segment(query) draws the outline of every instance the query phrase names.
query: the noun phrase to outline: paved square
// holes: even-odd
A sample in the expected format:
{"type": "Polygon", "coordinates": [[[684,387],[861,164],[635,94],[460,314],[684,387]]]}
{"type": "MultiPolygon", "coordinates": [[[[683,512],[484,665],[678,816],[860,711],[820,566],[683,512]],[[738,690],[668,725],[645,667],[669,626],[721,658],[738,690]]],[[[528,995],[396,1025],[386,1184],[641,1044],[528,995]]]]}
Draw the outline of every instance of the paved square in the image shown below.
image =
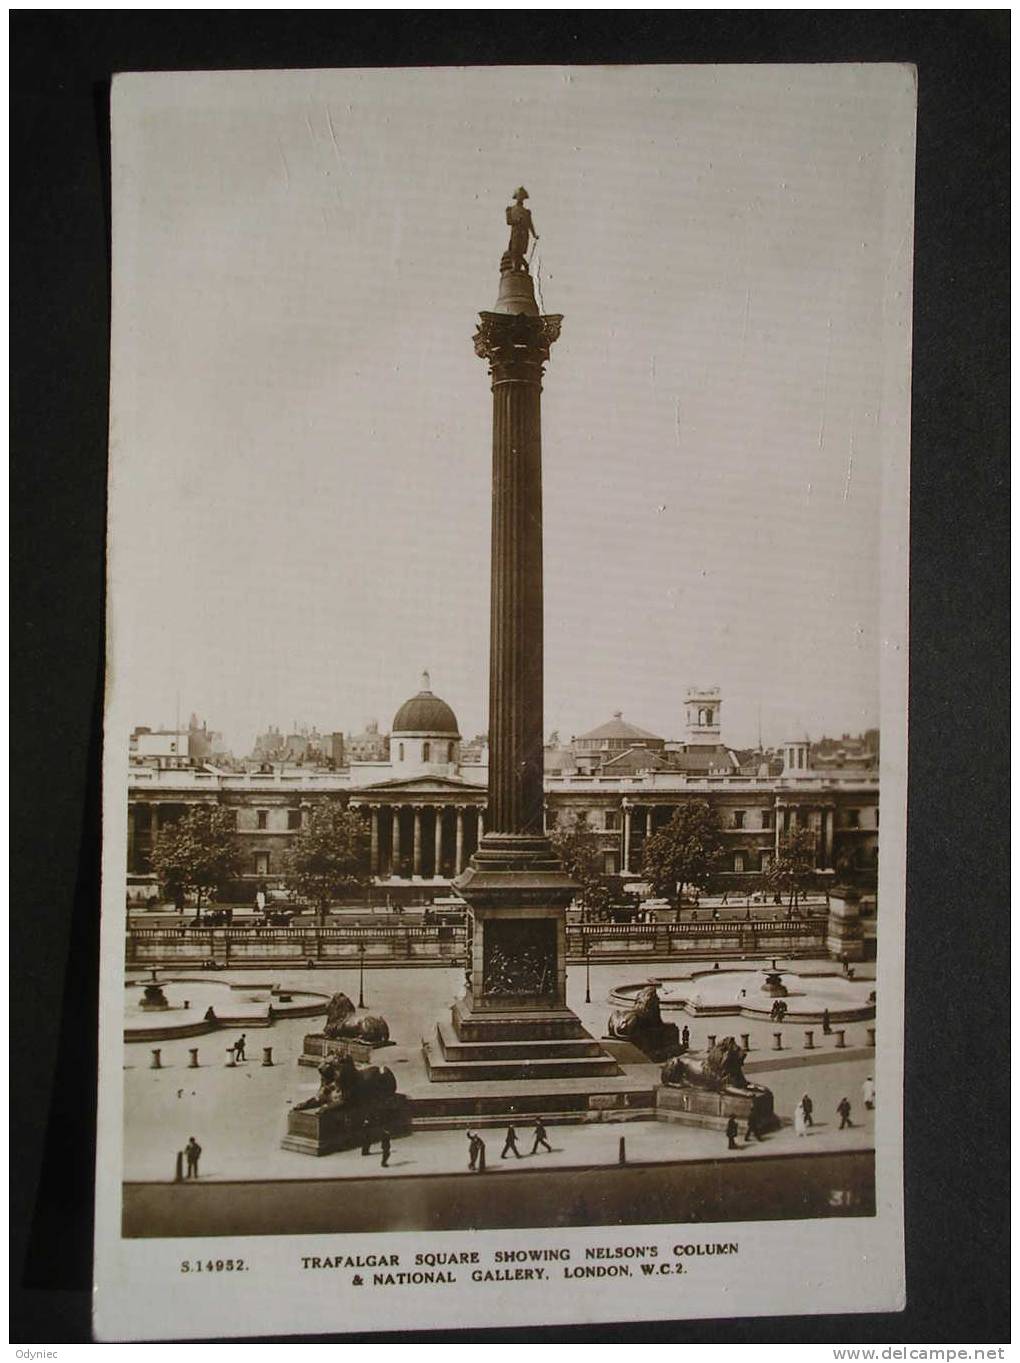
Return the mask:
{"type": "MultiPolygon", "coordinates": [[[[201,1180],[309,1179],[467,1172],[467,1144],[463,1130],[428,1130],[395,1140],[389,1168],[381,1169],[378,1153],[366,1159],[357,1150],[316,1158],[280,1149],[289,1107],[317,1091],[317,1072],[297,1064],[305,1033],[318,1029],[318,1020],[285,1019],[265,1028],[246,1027],[249,1061],[228,1068],[226,1052],[236,1033],[228,1029],[192,1039],[161,1043],[163,1069],[149,1069],[151,1046],[136,1042],[125,1045],[125,1178],[130,1181],[172,1180],[176,1153],[193,1134],[202,1147],[201,1180]],[[262,1046],[272,1046],[274,1066],[261,1066],[262,1046]],[[188,1050],[199,1049],[200,1068],[188,1068],[188,1050]]],[[[505,1128],[484,1127],[489,1172],[530,1164],[570,1167],[617,1163],[621,1136],[625,1139],[627,1162],[672,1162],[718,1156],[743,1160],[761,1154],[829,1152],[873,1147],[873,1115],[864,1108],[860,1086],[874,1068],[865,1023],[847,1025],[845,1051],[815,1028],[815,1051],[804,1050],[804,1028],[732,1018],[692,1019],[683,1014],[666,1014],[690,1027],[693,1050],[702,1050],[710,1031],[719,1036],[749,1032],[752,1047],[745,1068],[750,1078],[771,1088],[783,1126],[763,1141],[729,1154],[721,1133],[660,1121],[604,1122],[550,1126],[552,1153],[531,1155],[530,1124],[521,1122],[519,1144],[525,1158],[500,1160],[505,1128]],[[816,1125],[806,1138],[797,1138],[791,1125],[794,1106],[805,1091],[813,1098],[816,1125]],[[853,1127],[839,1132],[835,1107],[844,1095],[851,1102],[853,1127]],[[783,1032],[783,1052],[771,1050],[774,1031],[783,1032]]],[[[368,1009],[387,1017],[395,1044],[374,1053],[377,1062],[392,1068],[402,1093],[422,1092],[428,1085],[419,1046],[453,1002],[463,982],[460,969],[395,969],[367,970],[364,991],[368,1009]]],[[[584,1003],[584,967],[572,965],[568,978],[568,1002],[594,1036],[603,1036],[610,1011],[609,991],[621,982],[640,979],[644,968],[618,964],[591,966],[591,1004],[584,1003]]],[[[358,995],[356,970],[260,970],[257,977],[293,987],[358,995]]],[[[798,971],[832,971],[831,962],[797,963],[798,971]]],[[[679,977],[685,969],[671,963],[646,968],[679,977]]],[[[654,1083],[659,1067],[641,1067],[654,1083]]]]}

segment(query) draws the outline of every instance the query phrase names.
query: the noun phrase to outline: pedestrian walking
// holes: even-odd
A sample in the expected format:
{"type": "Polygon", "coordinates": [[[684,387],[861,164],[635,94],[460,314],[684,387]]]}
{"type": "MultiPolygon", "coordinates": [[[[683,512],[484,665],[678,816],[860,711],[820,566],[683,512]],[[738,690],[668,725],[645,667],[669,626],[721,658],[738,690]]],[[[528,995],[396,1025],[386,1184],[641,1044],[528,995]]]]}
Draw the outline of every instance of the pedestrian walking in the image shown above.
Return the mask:
{"type": "Polygon", "coordinates": [[[534,1142],[531,1154],[536,1154],[540,1145],[544,1147],[547,1152],[551,1153],[551,1147],[548,1141],[546,1128],[540,1117],[536,1122],[534,1133],[534,1142]]]}
{"type": "Polygon", "coordinates": [[[387,1128],[383,1127],[380,1132],[381,1156],[381,1167],[385,1168],[388,1166],[391,1150],[391,1137],[387,1128]]]}
{"type": "Polygon", "coordinates": [[[801,1101],[801,1106],[804,1112],[805,1120],[807,1126],[813,1126],[813,1102],[808,1094],[803,1094],[801,1101]]]}
{"type": "Polygon", "coordinates": [[[831,1022],[829,1010],[825,1008],[822,1015],[822,1028],[823,1034],[827,1035],[831,1034],[831,1022]]]}
{"type": "Polygon", "coordinates": [[[187,1178],[197,1178],[199,1175],[198,1171],[199,1161],[202,1151],[194,1136],[190,1136],[185,1147],[185,1156],[187,1168],[187,1178]]]}
{"type": "Polygon", "coordinates": [[[752,1138],[760,1142],[763,1140],[759,1130],[758,1123],[758,1117],[756,1112],[753,1107],[747,1119],[747,1126],[745,1136],[745,1143],[750,1144],[752,1138]]]}
{"type": "Polygon", "coordinates": [[[507,1130],[504,1146],[501,1155],[501,1159],[506,1159],[511,1150],[517,1159],[521,1159],[521,1154],[517,1144],[517,1137],[514,1125],[509,1124],[507,1130]]]}
{"type": "Polygon", "coordinates": [[[862,1096],[865,1108],[872,1111],[875,1107],[875,1084],[872,1076],[867,1076],[862,1085],[862,1096]]]}
{"type": "Polygon", "coordinates": [[[362,1127],[361,1156],[367,1156],[371,1154],[371,1148],[373,1141],[373,1129],[371,1120],[367,1117],[363,1120],[362,1127]]]}
{"type": "Polygon", "coordinates": [[[246,1044],[246,1038],[245,1034],[241,1034],[234,1044],[235,1059],[238,1061],[246,1061],[246,1056],[245,1052],[246,1044]]]}
{"type": "Polygon", "coordinates": [[[848,1098],[844,1096],[838,1105],[836,1110],[840,1118],[840,1122],[839,1129],[842,1130],[853,1125],[850,1119],[851,1107],[848,1098]]]}
{"type": "Polygon", "coordinates": [[[798,1137],[806,1137],[807,1133],[808,1123],[807,1115],[804,1108],[804,1098],[797,1105],[794,1112],[794,1126],[795,1132],[798,1137]]]}
{"type": "Polygon", "coordinates": [[[736,1117],[731,1115],[727,1122],[725,1130],[729,1150],[737,1149],[736,1139],[739,1132],[739,1126],[736,1117]]]}

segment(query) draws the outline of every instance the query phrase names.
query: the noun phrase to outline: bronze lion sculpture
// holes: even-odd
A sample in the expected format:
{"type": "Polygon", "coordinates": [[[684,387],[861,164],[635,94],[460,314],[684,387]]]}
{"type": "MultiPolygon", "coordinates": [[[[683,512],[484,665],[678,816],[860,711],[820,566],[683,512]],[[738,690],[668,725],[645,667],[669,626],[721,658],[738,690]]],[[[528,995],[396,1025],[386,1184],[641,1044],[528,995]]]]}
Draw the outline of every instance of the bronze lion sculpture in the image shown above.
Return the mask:
{"type": "Polygon", "coordinates": [[[718,1041],[701,1061],[683,1055],[672,1057],[662,1066],[661,1077],[662,1083],[667,1086],[681,1088],[686,1087],[744,1096],[770,1092],[761,1086],[750,1083],[743,1074],[743,1064],[747,1055],[731,1035],[718,1041]]]}
{"type": "Polygon", "coordinates": [[[391,1098],[397,1091],[396,1077],[387,1067],[359,1066],[348,1056],[327,1058],[319,1068],[320,1086],[316,1096],[294,1106],[296,1110],[362,1106],[391,1098]]]}
{"type": "Polygon", "coordinates": [[[363,1041],[372,1046],[379,1046],[387,1043],[390,1038],[388,1023],[379,1015],[367,1015],[359,1019],[354,1017],[355,1005],[344,993],[336,993],[330,999],[322,1035],[329,1039],[354,1039],[363,1041]]]}
{"type": "Polygon", "coordinates": [[[611,1014],[608,1025],[609,1036],[620,1039],[630,1039],[635,1032],[645,1031],[653,1027],[660,1027],[662,1023],[660,1003],[656,985],[650,984],[639,992],[632,1007],[626,1010],[617,1011],[611,1014]]]}

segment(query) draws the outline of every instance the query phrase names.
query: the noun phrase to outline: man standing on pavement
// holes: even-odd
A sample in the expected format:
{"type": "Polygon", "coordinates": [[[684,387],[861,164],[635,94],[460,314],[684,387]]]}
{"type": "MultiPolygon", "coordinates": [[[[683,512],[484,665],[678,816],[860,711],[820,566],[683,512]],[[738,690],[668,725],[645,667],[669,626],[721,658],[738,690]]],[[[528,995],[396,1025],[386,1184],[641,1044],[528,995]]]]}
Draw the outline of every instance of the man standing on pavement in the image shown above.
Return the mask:
{"type": "Polygon", "coordinates": [[[844,1096],[838,1105],[836,1110],[840,1118],[839,1131],[852,1126],[850,1119],[851,1107],[848,1098],[844,1096]]]}
{"type": "Polygon", "coordinates": [[[872,1076],[867,1076],[862,1085],[862,1096],[865,1108],[869,1111],[875,1109],[875,1084],[872,1076]]]}
{"type": "Polygon", "coordinates": [[[731,1115],[728,1120],[726,1125],[725,1132],[727,1138],[729,1150],[737,1149],[736,1139],[738,1134],[739,1129],[737,1120],[735,1116],[731,1115]]]}
{"type": "Polygon", "coordinates": [[[536,1154],[540,1145],[544,1146],[545,1150],[551,1154],[552,1150],[547,1138],[547,1131],[541,1118],[538,1118],[535,1127],[533,1148],[531,1152],[532,1155],[536,1154]]]}
{"type": "Polygon", "coordinates": [[[478,1134],[468,1131],[467,1135],[469,1142],[469,1167],[471,1171],[483,1172],[485,1168],[485,1143],[478,1134]]]}
{"type": "Polygon", "coordinates": [[[383,1127],[380,1132],[381,1154],[381,1167],[386,1168],[388,1165],[391,1149],[391,1137],[387,1128],[383,1127]]]}
{"type": "Polygon", "coordinates": [[[187,1178],[197,1178],[199,1159],[202,1151],[194,1136],[190,1136],[184,1151],[186,1159],[187,1171],[187,1178]]]}

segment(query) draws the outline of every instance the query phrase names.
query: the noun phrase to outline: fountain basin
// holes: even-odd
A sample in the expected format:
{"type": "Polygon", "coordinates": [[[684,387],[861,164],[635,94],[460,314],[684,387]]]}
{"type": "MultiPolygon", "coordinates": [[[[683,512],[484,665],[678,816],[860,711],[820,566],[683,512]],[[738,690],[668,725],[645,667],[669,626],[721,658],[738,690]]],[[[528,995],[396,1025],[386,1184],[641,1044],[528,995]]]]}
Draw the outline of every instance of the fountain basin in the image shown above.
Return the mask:
{"type": "Polygon", "coordinates": [[[271,1026],[276,1018],[324,1016],[328,1008],[329,996],[318,992],[284,987],[270,981],[236,981],[226,978],[204,975],[162,978],[157,986],[151,979],[129,978],[126,982],[124,1041],[156,1041],[199,1036],[224,1028],[250,1028],[271,1026]],[[153,990],[159,991],[162,1002],[150,1002],[153,990]]]}
{"type": "MultiPolygon", "coordinates": [[[[781,997],[787,1006],[785,1022],[821,1023],[826,1010],[833,1024],[874,1018],[873,982],[848,980],[840,974],[799,975],[789,970],[782,971],[782,995],[773,995],[763,983],[763,969],[743,967],[695,972],[691,977],[655,977],[662,1014],[682,1012],[693,1017],[733,1016],[769,1021],[775,997],[781,997]]],[[[651,982],[647,979],[639,982],[620,984],[611,991],[610,999],[624,1007],[633,1006],[637,994],[651,982]]]]}

